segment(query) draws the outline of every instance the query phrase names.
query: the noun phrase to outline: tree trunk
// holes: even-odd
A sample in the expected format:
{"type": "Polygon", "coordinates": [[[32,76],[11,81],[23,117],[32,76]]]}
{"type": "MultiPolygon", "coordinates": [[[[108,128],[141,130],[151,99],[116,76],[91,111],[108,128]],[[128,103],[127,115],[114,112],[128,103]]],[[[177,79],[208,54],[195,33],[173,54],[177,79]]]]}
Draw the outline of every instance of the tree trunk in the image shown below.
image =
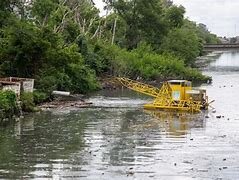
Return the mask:
{"type": "Polygon", "coordinates": [[[118,16],[115,18],[113,30],[112,40],[111,44],[113,45],[114,43],[116,30],[117,22],[118,16]]]}

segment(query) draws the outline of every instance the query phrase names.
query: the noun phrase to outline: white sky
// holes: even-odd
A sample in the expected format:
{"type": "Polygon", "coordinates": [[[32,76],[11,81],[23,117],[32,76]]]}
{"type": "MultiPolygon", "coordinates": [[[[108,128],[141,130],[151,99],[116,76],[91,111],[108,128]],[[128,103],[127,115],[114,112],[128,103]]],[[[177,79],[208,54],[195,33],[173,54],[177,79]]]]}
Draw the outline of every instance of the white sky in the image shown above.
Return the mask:
{"type": "MultiPolygon", "coordinates": [[[[179,5],[183,5],[186,9],[186,17],[187,17],[191,20],[195,21],[198,23],[203,23],[207,25],[210,31],[220,36],[229,36],[227,37],[235,36],[239,36],[239,0],[173,0],[175,4],[179,5]]],[[[94,1],[98,8],[102,10],[104,5],[101,0],[94,0],[94,1]]]]}

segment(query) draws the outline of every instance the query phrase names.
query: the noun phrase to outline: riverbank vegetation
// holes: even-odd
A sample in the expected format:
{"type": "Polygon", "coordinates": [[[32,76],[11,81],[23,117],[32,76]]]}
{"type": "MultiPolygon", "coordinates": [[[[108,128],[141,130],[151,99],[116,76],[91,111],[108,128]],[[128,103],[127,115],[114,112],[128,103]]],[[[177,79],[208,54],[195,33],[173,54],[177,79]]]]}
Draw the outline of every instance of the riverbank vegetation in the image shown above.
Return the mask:
{"type": "Polygon", "coordinates": [[[19,107],[17,105],[17,99],[15,93],[11,91],[0,91],[0,125],[1,125],[6,121],[10,119],[15,115],[19,113],[19,107]]]}
{"type": "Polygon", "coordinates": [[[30,1],[4,0],[0,2],[0,76],[14,76],[36,78],[36,88],[40,94],[34,95],[34,102],[41,102],[48,97],[53,90],[57,90],[70,91],[74,93],[87,93],[99,89],[100,85],[98,81],[98,77],[111,76],[126,76],[134,79],[140,77],[145,80],[149,80],[173,78],[193,80],[196,81],[206,81],[209,77],[203,76],[198,70],[193,69],[195,58],[202,53],[202,48],[204,43],[218,43],[217,37],[209,32],[204,25],[195,23],[190,21],[184,17],[185,9],[181,6],[177,6],[168,0],[139,0],[123,1],[105,0],[106,5],[105,9],[107,15],[101,17],[99,11],[90,0],[83,0],[79,1],[73,0],[34,0],[30,1]]]}

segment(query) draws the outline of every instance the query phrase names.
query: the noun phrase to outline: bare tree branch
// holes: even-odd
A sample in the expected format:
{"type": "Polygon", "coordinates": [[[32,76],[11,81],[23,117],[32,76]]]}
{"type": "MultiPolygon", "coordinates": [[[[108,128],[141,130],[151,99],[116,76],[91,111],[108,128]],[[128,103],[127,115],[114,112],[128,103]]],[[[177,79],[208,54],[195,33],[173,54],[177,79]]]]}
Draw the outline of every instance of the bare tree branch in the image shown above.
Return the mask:
{"type": "Polygon", "coordinates": [[[58,32],[59,30],[64,24],[66,17],[70,12],[68,10],[64,15],[61,22],[59,26],[55,28],[57,29],[54,30],[54,32],[58,32]]]}

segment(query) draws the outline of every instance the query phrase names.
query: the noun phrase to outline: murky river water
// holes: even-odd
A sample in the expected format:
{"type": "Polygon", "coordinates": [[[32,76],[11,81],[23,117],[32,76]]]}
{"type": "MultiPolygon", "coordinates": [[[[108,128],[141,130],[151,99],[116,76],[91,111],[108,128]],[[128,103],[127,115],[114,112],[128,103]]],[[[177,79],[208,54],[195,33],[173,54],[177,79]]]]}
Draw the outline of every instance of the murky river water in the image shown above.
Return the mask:
{"type": "Polygon", "coordinates": [[[239,179],[239,110],[238,106],[239,96],[239,53],[233,52],[225,52],[203,72],[213,77],[213,85],[205,86],[211,99],[217,100],[212,104],[216,109],[216,114],[211,111],[195,115],[143,111],[141,106],[152,99],[129,91],[109,92],[100,93],[90,99],[95,105],[103,107],[76,110],[66,109],[60,111],[46,112],[29,116],[17,123],[0,129],[0,179],[92,179],[114,179],[118,180],[127,179],[180,179],[184,180],[191,179],[239,179]],[[215,117],[219,115],[223,117],[219,119],[215,117]]]}

